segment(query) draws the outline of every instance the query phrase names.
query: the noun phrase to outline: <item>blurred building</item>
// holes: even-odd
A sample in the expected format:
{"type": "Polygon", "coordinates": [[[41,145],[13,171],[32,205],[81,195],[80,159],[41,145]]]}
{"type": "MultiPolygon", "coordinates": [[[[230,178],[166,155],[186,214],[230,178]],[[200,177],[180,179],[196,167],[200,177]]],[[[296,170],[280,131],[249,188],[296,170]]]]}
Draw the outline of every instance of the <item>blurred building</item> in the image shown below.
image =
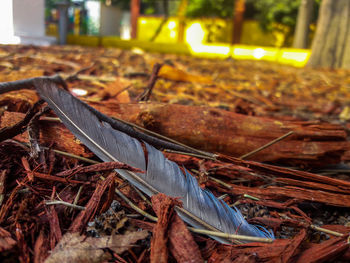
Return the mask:
{"type": "MultiPolygon", "coordinates": [[[[124,10],[121,6],[116,4],[112,1],[88,0],[72,0],[68,12],[69,21],[68,22],[68,33],[74,35],[108,36],[116,36],[125,39],[130,39],[130,13],[128,10],[124,10]]],[[[59,12],[54,0],[46,0],[46,12],[45,10],[46,18],[45,17],[46,25],[46,31],[47,35],[54,36],[58,36],[58,26],[59,12]]]]}
{"type": "Polygon", "coordinates": [[[5,44],[24,44],[47,45],[54,43],[56,38],[46,36],[45,31],[45,0],[0,0],[0,43],[5,44]]]}

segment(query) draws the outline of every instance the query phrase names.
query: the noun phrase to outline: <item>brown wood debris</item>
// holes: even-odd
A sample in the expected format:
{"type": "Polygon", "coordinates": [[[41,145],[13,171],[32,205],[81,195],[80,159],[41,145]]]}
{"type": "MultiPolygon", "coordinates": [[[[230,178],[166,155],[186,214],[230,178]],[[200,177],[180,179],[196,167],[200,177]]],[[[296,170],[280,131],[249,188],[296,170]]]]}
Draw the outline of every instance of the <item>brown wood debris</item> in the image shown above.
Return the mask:
{"type": "Polygon", "coordinates": [[[247,116],[209,107],[199,107],[170,104],[161,104],[149,103],[135,104],[94,103],[90,105],[107,114],[136,124],[193,147],[210,152],[216,152],[238,157],[266,144],[290,131],[295,133],[282,141],[250,157],[252,160],[296,164],[304,164],[323,165],[326,158],[328,163],[338,163],[345,152],[349,150],[350,145],[346,138],[346,132],[341,126],[326,123],[291,121],[281,121],[272,119],[247,116]]]}
{"type": "Polygon", "coordinates": [[[0,82],[4,82],[59,73],[66,81],[69,90],[76,96],[107,115],[125,120],[202,150],[218,153],[217,160],[208,159],[164,151],[166,157],[186,169],[198,179],[201,187],[209,190],[224,202],[237,208],[249,222],[273,231],[276,238],[272,243],[249,243],[237,245],[224,245],[205,235],[192,233],[175,211],[181,204],[177,199],[158,194],[150,200],[116,173],[114,169],[125,169],[138,173],[145,172],[118,162],[103,163],[66,129],[50,111],[38,116],[44,105],[35,105],[39,98],[33,90],[15,91],[0,95],[0,220],[0,262],[124,262],[286,262],[350,262],[350,212],[349,126],[350,114],[349,71],[300,69],[260,62],[204,60],[171,55],[143,54],[115,49],[52,46],[48,47],[20,46],[0,46],[0,82]],[[291,131],[291,135],[246,159],[238,158],[277,139],[291,131]],[[137,103],[137,98],[149,87],[148,102],[137,103]],[[155,64],[163,65],[152,82],[152,69],[155,64]],[[42,148],[34,155],[30,143],[38,143],[42,148]],[[87,92],[83,97],[78,92],[87,92]]]}
{"type": "Polygon", "coordinates": [[[151,262],[168,262],[168,248],[177,262],[203,262],[203,260],[198,247],[185,224],[175,212],[173,207],[176,205],[182,205],[176,199],[170,198],[163,194],[159,194],[152,197],[153,208],[158,216],[158,220],[153,230],[153,238],[151,244],[151,262]]]}

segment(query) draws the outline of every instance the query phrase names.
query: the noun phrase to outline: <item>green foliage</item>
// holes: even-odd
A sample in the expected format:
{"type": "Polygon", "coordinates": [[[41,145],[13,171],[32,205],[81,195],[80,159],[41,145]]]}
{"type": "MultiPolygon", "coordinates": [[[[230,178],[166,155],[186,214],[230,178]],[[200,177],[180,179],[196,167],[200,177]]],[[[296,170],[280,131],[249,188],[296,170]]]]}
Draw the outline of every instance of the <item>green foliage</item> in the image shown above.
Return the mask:
{"type": "Polygon", "coordinates": [[[275,30],[274,24],[278,23],[279,24],[286,26],[292,29],[296,26],[296,22],[300,0],[262,0],[258,1],[250,0],[250,2],[253,2],[254,6],[257,11],[257,15],[256,16],[259,21],[261,26],[264,30],[269,31],[275,30]]]}
{"type": "MultiPolygon", "coordinates": [[[[274,24],[279,24],[289,28],[292,33],[296,25],[298,10],[301,0],[258,0],[260,1],[252,0],[248,0],[246,3],[253,6],[256,12],[255,18],[259,21],[262,28],[266,31],[272,31],[276,29],[274,24]]],[[[321,0],[315,0],[313,20],[316,21],[318,10],[321,0]]]]}
{"type": "MultiPolygon", "coordinates": [[[[255,17],[259,22],[261,27],[264,31],[271,32],[279,32],[284,35],[284,39],[280,45],[291,45],[293,33],[295,29],[297,20],[299,5],[300,7],[301,0],[258,0],[260,1],[252,0],[247,0],[247,5],[249,5],[255,9],[255,17]]],[[[313,22],[315,22],[317,18],[318,11],[321,0],[314,0],[315,2],[314,7],[313,22]]]]}
{"type": "Polygon", "coordinates": [[[233,12],[234,8],[234,0],[192,0],[187,3],[189,4],[188,5],[186,15],[189,17],[218,17],[225,18],[232,17],[233,12]]]}

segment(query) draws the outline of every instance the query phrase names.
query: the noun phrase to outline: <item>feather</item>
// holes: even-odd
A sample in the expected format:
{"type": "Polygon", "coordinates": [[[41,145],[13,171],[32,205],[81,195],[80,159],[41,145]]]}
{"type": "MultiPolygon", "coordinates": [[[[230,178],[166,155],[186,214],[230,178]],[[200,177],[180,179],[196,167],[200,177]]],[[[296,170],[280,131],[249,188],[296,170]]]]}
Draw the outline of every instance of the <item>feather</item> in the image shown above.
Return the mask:
{"type": "MultiPolygon", "coordinates": [[[[225,233],[273,238],[273,234],[262,228],[249,224],[238,210],[230,207],[225,203],[214,196],[210,191],[200,189],[196,179],[187,172],[183,172],[177,164],[165,158],[162,152],[147,143],[142,141],[147,151],[146,156],[140,141],[111,127],[104,116],[103,120],[98,116],[102,113],[95,114],[97,111],[59,87],[54,82],[41,81],[35,85],[40,97],[45,100],[68,129],[84,144],[101,159],[106,162],[111,161],[118,161],[146,171],[145,173],[134,173],[126,170],[116,169],[120,175],[149,196],[159,193],[163,193],[172,197],[179,197],[183,204],[183,209],[176,209],[182,219],[193,226],[203,229],[221,231],[225,233]]],[[[228,243],[227,239],[212,237],[224,243],[228,243]]]]}

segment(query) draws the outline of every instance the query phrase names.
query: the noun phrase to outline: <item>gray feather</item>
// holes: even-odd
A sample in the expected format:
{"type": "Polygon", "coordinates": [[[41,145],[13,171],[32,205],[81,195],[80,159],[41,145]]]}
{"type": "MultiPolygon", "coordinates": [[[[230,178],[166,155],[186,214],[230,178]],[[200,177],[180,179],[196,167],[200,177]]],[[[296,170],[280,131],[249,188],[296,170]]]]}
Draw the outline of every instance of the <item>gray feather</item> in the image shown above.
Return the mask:
{"type": "MultiPolygon", "coordinates": [[[[205,228],[201,220],[213,228],[226,233],[273,238],[273,234],[265,230],[249,224],[246,221],[238,210],[230,208],[227,204],[222,201],[217,199],[212,193],[206,190],[202,190],[198,185],[197,180],[186,171],[185,175],[177,164],[165,158],[163,154],[152,146],[143,142],[147,150],[148,160],[146,162],[143,148],[138,140],[112,128],[109,123],[99,120],[97,116],[90,110],[88,105],[79,100],[66,91],[59,88],[56,84],[47,82],[41,82],[36,88],[39,94],[49,105],[55,112],[65,125],[74,135],[103,161],[119,161],[146,171],[143,175],[142,173],[137,174],[123,170],[116,170],[119,174],[146,194],[151,196],[157,193],[163,193],[172,197],[178,197],[182,200],[184,209],[194,216],[191,216],[178,210],[179,215],[187,222],[196,227],[205,228]]],[[[227,240],[219,238],[214,238],[226,244],[227,240]]]]}

